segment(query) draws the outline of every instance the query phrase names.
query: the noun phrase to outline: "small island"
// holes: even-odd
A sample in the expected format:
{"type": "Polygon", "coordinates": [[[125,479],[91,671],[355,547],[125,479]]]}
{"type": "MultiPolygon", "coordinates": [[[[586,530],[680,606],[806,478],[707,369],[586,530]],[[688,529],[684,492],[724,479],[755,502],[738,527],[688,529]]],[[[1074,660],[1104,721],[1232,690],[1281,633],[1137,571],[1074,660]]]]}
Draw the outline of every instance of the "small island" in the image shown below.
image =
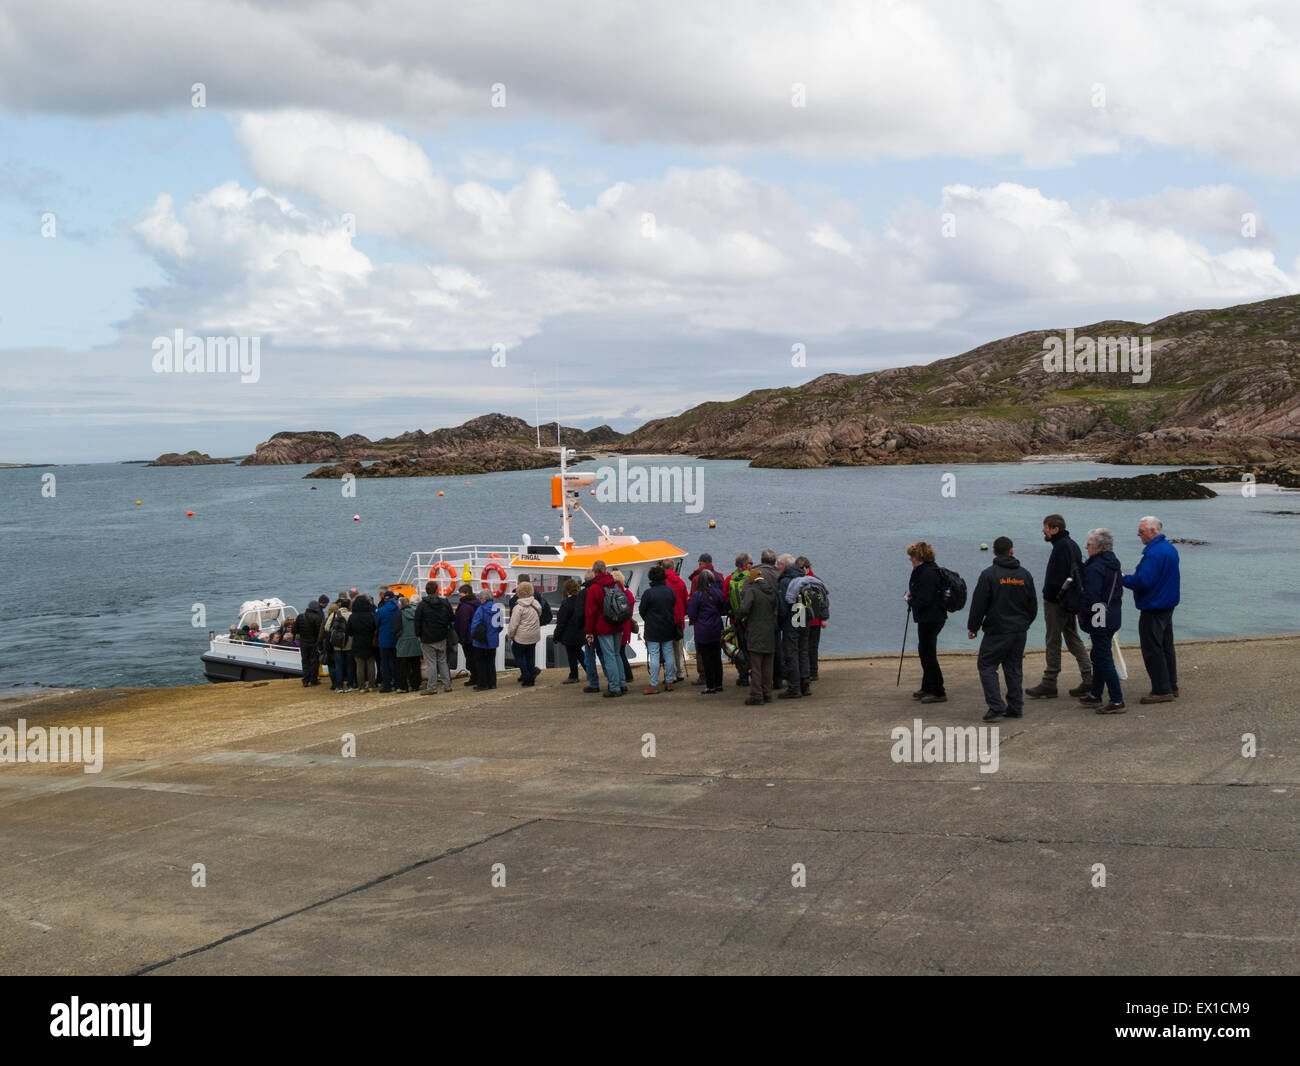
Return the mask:
{"type": "Polygon", "coordinates": [[[1021,494],[1121,501],[1153,501],[1211,499],[1219,495],[1208,485],[1226,483],[1242,484],[1249,474],[1256,485],[1273,484],[1283,488],[1300,489],[1300,465],[1293,461],[1207,468],[1187,468],[1123,478],[1106,477],[1089,480],[1043,485],[1021,490],[1021,494]]]}
{"type": "Polygon", "coordinates": [[[184,453],[166,453],[151,462],[144,464],[151,467],[165,467],[233,464],[239,460],[233,458],[215,458],[195,450],[184,453]]]}

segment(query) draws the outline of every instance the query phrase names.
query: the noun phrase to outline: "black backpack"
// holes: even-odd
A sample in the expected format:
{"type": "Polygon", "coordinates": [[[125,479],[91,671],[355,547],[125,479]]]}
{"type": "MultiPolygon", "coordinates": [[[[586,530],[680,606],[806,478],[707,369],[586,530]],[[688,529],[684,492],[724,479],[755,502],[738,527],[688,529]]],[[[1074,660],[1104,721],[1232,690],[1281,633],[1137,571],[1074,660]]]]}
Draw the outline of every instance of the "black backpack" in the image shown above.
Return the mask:
{"type": "Polygon", "coordinates": [[[341,650],[347,642],[347,620],[340,611],[335,613],[329,632],[329,640],[331,647],[337,650],[341,650]]]}
{"type": "Polygon", "coordinates": [[[602,603],[602,612],[606,621],[612,625],[623,625],[631,619],[631,606],[625,589],[616,582],[606,587],[602,603]]]}
{"type": "Polygon", "coordinates": [[[830,616],[829,607],[829,594],[824,585],[819,582],[809,581],[801,587],[799,595],[800,602],[805,606],[810,617],[822,621],[828,621],[830,616]]]}
{"type": "Polygon", "coordinates": [[[942,567],[938,567],[941,580],[941,593],[943,606],[946,612],[955,613],[963,609],[967,601],[967,585],[957,572],[942,567]]]}

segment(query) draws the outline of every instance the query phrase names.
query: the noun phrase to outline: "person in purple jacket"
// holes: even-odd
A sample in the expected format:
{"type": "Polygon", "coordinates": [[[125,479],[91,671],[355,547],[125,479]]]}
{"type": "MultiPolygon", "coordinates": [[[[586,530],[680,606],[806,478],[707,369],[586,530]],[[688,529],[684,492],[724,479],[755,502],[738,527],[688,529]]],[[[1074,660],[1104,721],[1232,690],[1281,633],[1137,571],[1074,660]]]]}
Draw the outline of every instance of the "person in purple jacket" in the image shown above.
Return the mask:
{"type": "Polygon", "coordinates": [[[477,686],[477,657],[474,653],[471,631],[473,618],[478,606],[478,601],[470,584],[466,583],[460,586],[460,596],[455,612],[454,629],[462,650],[463,660],[469,672],[469,678],[465,683],[467,687],[477,686]]]}
{"type": "Polygon", "coordinates": [[[721,646],[725,605],[720,584],[712,570],[701,569],[696,576],[697,587],[688,600],[687,615],[694,627],[695,644],[705,682],[701,695],[714,694],[723,691],[723,677],[721,657],[721,646]]]}

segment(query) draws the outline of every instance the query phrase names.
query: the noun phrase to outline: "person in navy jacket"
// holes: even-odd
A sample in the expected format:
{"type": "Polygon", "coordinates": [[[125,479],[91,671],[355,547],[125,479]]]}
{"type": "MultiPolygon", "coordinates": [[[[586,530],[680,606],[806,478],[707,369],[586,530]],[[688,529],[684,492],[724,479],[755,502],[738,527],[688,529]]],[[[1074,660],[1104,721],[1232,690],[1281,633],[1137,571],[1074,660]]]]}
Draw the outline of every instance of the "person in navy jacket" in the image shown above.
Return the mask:
{"type": "Polygon", "coordinates": [[[1138,534],[1145,546],[1135,573],[1122,576],[1123,585],[1134,592],[1135,603],[1140,613],[1139,632],[1142,655],[1153,690],[1139,701],[1144,704],[1169,702],[1179,696],[1172,619],[1173,610],[1180,602],[1179,552],[1163,535],[1162,521],[1153,516],[1140,518],[1138,534]]]}
{"type": "Polygon", "coordinates": [[[1119,678],[1112,651],[1114,635],[1121,625],[1123,588],[1120,563],[1113,551],[1114,538],[1110,529],[1099,528],[1089,531],[1086,542],[1087,559],[1081,569],[1081,589],[1078,598],[1078,618],[1081,629],[1091,637],[1091,694],[1081,697],[1082,704],[1096,707],[1098,714],[1124,713],[1125,705],[1119,678]],[[1103,688],[1109,691],[1109,703],[1102,700],[1103,688]]]}

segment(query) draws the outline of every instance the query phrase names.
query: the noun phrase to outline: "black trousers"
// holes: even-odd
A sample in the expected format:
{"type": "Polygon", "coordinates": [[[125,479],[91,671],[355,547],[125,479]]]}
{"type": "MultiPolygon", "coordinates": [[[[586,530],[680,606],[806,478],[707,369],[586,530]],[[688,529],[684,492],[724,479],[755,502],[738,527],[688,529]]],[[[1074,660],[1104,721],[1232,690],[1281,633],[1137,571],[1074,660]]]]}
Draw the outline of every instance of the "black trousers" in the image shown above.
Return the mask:
{"type": "Polygon", "coordinates": [[[811,626],[809,630],[809,656],[810,676],[812,680],[817,680],[819,673],[818,666],[819,648],[822,631],[822,626],[811,626]]]}
{"type": "Polygon", "coordinates": [[[917,622],[918,652],[923,671],[921,691],[938,696],[945,696],[944,680],[937,656],[937,638],[947,620],[934,623],[917,622]]]}
{"type": "Polygon", "coordinates": [[[806,694],[810,692],[811,675],[809,657],[809,627],[788,626],[782,630],[784,651],[785,678],[789,689],[806,694]]]}
{"type": "Polygon", "coordinates": [[[1166,610],[1145,610],[1140,612],[1139,625],[1140,645],[1145,667],[1151,682],[1153,694],[1169,694],[1178,687],[1177,671],[1171,608],[1166,610]]]}
{"type": "Polygon", "coordinates": [[[710,689],[722,687],[722,655],[720,642],[713,643],[697,643],[696,648],[702,674],[705,680],[705,688],[710,689]]]}
{"type": "Polygon", "coordinates": [[[1026,641],[1026,633],[990,633],[986,631],[981,641],[977,661],[979,674],[987,707],[1000,713],[1023,711],[1023,658],[1026,641]],[[998,674],[999,665],[1002,669],[1007,690],[1005,703],[1001,693],[998,674]]]}
{"type": "Polygon", "coordinates": [[[461,649],[464,657],[465,667],[469,673],[468,685],[476,685],[479,673],[479,666],[477,650],[469,643],[461,643],[461,649]]]}
{"type": "Polygon", "coordinates": [[[475,647],[474,651],[477,658],[478,668],[476,683],[477,687],[493,689],[497,687],[496,676],[496,648],[481,648],[475,647]]]}
{"type": "Polygon", "coordinates": [[[584,645],[578,644],[564,644],[569,666],[569,678],[576,680],[579,676],[579,668],[583,661],[584,653],[584,645]]]}
{"type": "Polygon", "coordinates": [[[304,688],[319,683],[319,651],[313,642],[302,644],[300,651],[302,670],[302,681],[304,688]]]}
{"type": "Polygon", "coordinates": [[[397,688],[409,691],[419,691],[421,679],[421,656],[397,658],[397,688]]]}

